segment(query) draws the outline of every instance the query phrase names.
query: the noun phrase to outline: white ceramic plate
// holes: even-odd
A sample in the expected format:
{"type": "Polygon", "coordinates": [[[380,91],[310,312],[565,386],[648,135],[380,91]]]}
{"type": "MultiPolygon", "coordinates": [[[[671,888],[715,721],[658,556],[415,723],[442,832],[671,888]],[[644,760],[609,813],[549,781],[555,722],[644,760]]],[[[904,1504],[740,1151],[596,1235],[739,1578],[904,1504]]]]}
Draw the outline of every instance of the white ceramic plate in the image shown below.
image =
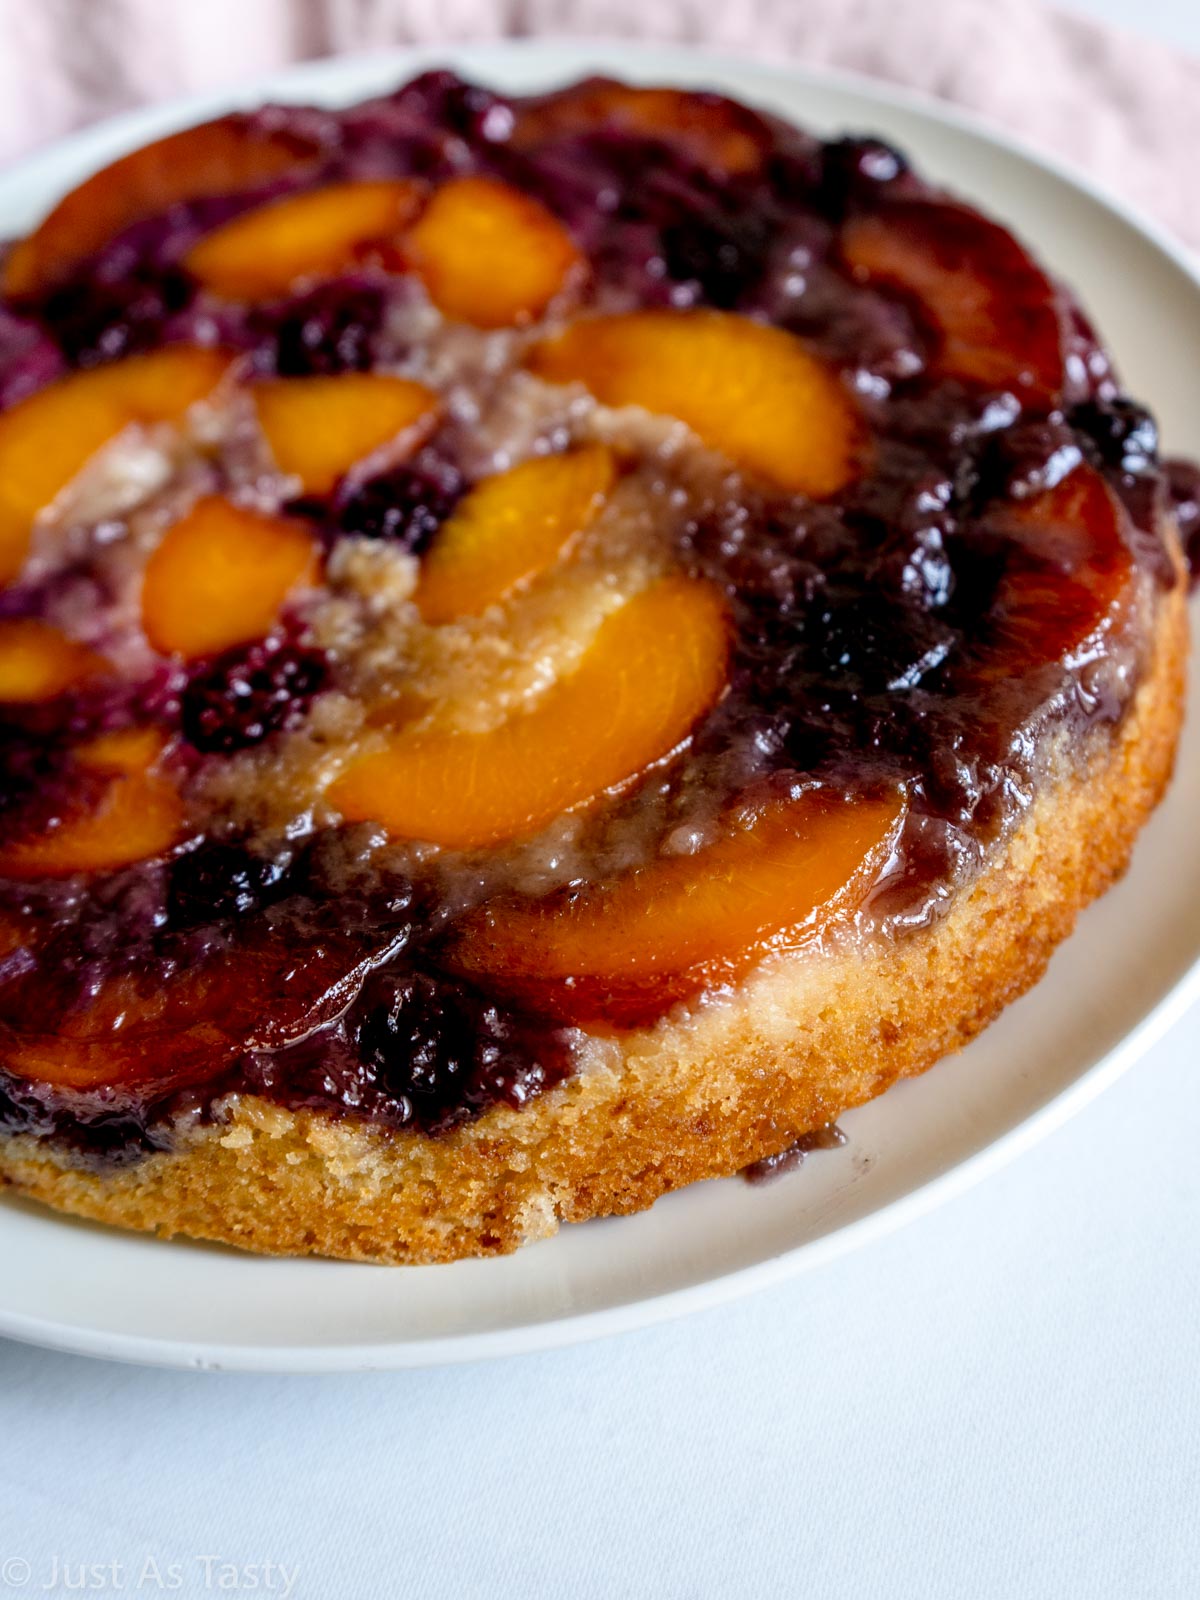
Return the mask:
{"type": "MultiPolygon", "coordinates": [[[[736,1180],[693,1186],[639,1216],[574,1227],[509,1259],[393,1270],[324,1261],[265,1260],[217,1247],[157,1241],[67,1220],[15,1199],[0,1199],[0,1333],[56,1348],[165,1365],[276,1370],[323,1370],[410,1366],[518,1352],[625,1329],[733,1296],[816,1265],[957,1192],[1064,1120],[1148,1048],[1200,989],[1200,842],[1200,731],[1187,731],[1171,796],[1144,833],[1127,880],[1087,914],[1041,984],[964,1053],[843,1119],[850,1143],[772,1184],[754,1188],[736,1180]]],[[[232,106],[271,98],[344,102],[384,89],[426,65],[447,63],[506,88],[529,91],[600,70],[635,79],[715,86],[822,130],[873,130],[895,141],[932,174],[1010,222],[1082,293],[1134,393],[1153,401],[1169,450],[1200,455],[1195,373],[1200,370],[1200,281],[1182,254],[1158,232],[1070,176],[930,103],[858,81],[763,69],[679,49],[528,43],[329,62],[257,82],[234,94],[129,116],[66,141],[0,178],[0,235],[24,230],[65,188],[129,147],[232,106]]]]}

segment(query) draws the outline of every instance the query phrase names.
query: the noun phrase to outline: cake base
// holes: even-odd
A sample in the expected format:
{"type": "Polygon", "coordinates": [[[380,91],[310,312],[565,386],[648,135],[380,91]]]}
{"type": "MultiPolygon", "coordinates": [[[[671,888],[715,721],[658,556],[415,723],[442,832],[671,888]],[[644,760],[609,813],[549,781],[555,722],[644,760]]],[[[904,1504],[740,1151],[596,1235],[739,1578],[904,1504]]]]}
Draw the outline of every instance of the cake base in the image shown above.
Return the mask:
{"type": "Polygon", "coordinates": [[[1066,757],[1018,827],[940,921],[924,931],[853,952],[811,951],[774,959],[729,995],[614,1041],[607,1060],[517,1111],[502,1105],[448,1135],[432,1137],[281,1107],[248,1095],[229,1101],[225,1119],[187,1134],[175,1149],[103,1173],[81,1166],[67,1149],[23,1134],[0,1138],[0,1178],[20,1193],[63,1211],[132,1229],[225,1242],[253,1252],[425,1264],[510,1252],[571,1222],[643,1209],[670,1189],[735,1173],[963,1046],[1038,979],[1081,910],[1125,872],[1136,837],[1169,780],[1182,716],[1187,644],[1186,597],[1181,583],[1160,603],[1154,655],[1128,714],[1116,731],[1099,730],[1066,757]]]}

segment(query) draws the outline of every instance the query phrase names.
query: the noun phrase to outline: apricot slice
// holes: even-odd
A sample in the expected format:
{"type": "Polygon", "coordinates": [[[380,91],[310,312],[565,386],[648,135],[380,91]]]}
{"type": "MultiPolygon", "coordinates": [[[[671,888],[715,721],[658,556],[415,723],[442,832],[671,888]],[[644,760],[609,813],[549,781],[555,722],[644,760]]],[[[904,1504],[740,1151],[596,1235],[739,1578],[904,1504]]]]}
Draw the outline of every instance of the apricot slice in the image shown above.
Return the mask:
{"type": "Polygon", "coordinates": [[[1090,466],[1081,465],[1055,486],[1018,505],[1006,505],[986,518],[986,528],[1010,542],[1010,554],[973,670],[986,681],[1007,677],[1079,653],[1101,632],[1128,589],[1134,556],[1123,535],[1124,513],[1104,478],[1090,466]]]}
{"type": "Polygon", "coordinates": [[[266,129],[250,118],[227,117],[170,135],[118,159],[70,191],[9,257],[3,276],[3,293],[18,297],[51,288],[67,277],[112,238],[137,222],[162,213],[177,203],[235,194],[296,168],[317,154],[315,142],[281,129],[266,129]]]}
{"type": "Polygon", "coordinates": [[[200,240],[184,258],[184,266],[210,290],[229,299],[259,300],[283,296],[301,279],[332,276],[361,258],[373,246],[395,246],[400,232],[416,211],[421,191],[416,184],[401,180],[341,182],[272,201],[232,219],[200,240]]]}
{"type": "Polygon", "coordinates": [[[677,144],[702,164],[732,173],[751,172],[760,166],[770,138],[763,123],[754,113],[719,95],[666,88],[638,87],[598,78],[564,90],[526,108],[518,116],[511,141],[518,148],[534,147],[551,139],[606,130],[637,134],[677,144]]]}
{"type": "Polygon", "coordinates": [[[297,1040],[339,1014],[351,1000],[364,975],[387,951],[366,951],[360,940],[341,932],[301,943],[283,932],[259,926],[232,946],[164,980],[151,970],[126,970],[109,977],[80,1005],[69,974],[37,971],[0,989],[0,1064],[16,1076],[76,1091],[114,1088],[149,1094],[209,1081],[250,1048],[274,1049],[297,1040]]]}
{"type": "Polygon", "coordinates": [[[35,832],[19,833],[0,842],[0,874],[17,878],[58,878],[74,874],[112,870],[161,853],[172,845],[182,824],[182,806],[175,785],[157,770],[164,742],[156,730],[137,729],[104,736],[74,751],[74,761],[82,779],[59,813],[46,820],[35,832]]]}
{"type": "Polygon", "coordinates": [[[299,478],[306,494],[326,494],[355,463],[411,430],[414,446],[437,415],[438,396],[419,383],[383,374],[349,372],[340,375],[269,379],[254,386],[253,393],[260,425],[279,471],[299,478]]]}
{"type": "Polygon", "coordinates": [[[330,801],[348,821],[377,820],[392,835],[469,850],[535,832],[560,813],[630,779],[675,748],[721,693],[726,674],[727,620],[721,596],[707,584],[672,576],[635,596],[603,623],[580,664],[543,696],[535,708],[486,733],[396,733],[375,749],[354,758],[330,790],[330,801]]]}
{"type": "Polygon", "coordinates": [[[208,395],[226,372],[232,359],[226,352],[195,346],[179,345],[67,375],[18,403],[0,416],[0,584],[14,578],[24,562],[33,521],[74,478],[91,457],[128,425],[179,422],[193,404],[208,395]]]}
{"type": "Polygon", "coordinates": [[[994,388],[1012,388],[1051,403],[1061,392],[1064,374],[1062,332],[1057,296],[1051,282],[1009,231],[969,209],[949,202],[916,199],[895,202],[850,219],[843,230],[842,248],[846,261],[863,279],[894,285],[912,295],[941,337],[935,368],[943,374],[994,388]]]}
{"type": "Polygon", "coordinates": [[[71,639],[55,627],[36,619],[0,620],[0,701],[11,703],[36,703],[53,699],[77,683],[103,669],[102,659],[87,647],[71,639]]]}
{"type": "Polygon", "coordinates": [[[855,408],[838,380],[789,333],[734,314],[702,310],[685,312],[647,311],[579,320],[558,337],[535,346],[528,362],[533,373],[553,383],[581,382],[607,406],[638,406],[681,419],[708,445],[746,469],[790,491],[820,497],[836,492],[853,476],[861,431],[855,408]]]}
{"type": "Polygon", "coordinates": [[[564,225],[540,203],[503,183],[482,176],[453,179],[438,189],[407,238],[407,252],[432,301],[448,317],[486,328],[508,327],[535,319],[564,286],[571,271],[582,259],[564,225]]]}
{"type": "Polygon", "coordinates": [[[533,903],[501,903],[471,916],[452,950],[452,964],[475,978],[497,982],[533,1009],[571,1023],[632,1026],[653,1020],[672,1004],[705,988],[733,980],[770,952],[800,948],[858,906],[879,875],[895,845],[905,808],[899,793],[841,803],[816,791],[737,820],[724,838],[695,855],[661,858],[607,886],[533,903]]]}
{"type": "Polygon", "coordinates": [[[477,615],[553,564],[597,515],[616,477],[613,453],[600,445],[587,445],[560,455],[535,458],[480,483],[468,494],[442,526],[424,561],[414,599],[425,621],[437,625],[459,615],[477,615]]]}
{"type": "Polygon", "coordinates": [[[315,582],[319,568],[319,544],[314,534],[302,523],[245,509],[220,496],[203,498],[168,531],[146,566],[142,591],[143,628],[151,645],[162,654],[178,654],[189,660],[263,637],[274,625],[286,600],[298,587],[315,582]]]}

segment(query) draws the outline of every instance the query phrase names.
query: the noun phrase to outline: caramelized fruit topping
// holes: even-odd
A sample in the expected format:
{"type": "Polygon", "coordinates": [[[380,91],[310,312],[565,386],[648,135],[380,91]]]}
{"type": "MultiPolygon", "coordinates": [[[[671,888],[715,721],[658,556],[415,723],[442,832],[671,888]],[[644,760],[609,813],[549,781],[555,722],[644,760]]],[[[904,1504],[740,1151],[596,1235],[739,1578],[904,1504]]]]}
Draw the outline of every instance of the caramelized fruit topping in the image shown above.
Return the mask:
{"type": "Polygon", "coordinates": [[[818,938],[835,920],[852,914],[878,878],[898,839],[905,806],[899,794],[847,802],[812,791],[795,800],[775,803],[759,814],[737,817],[724,837],[694,854],[662,858],[602,888],[534,903],[509,903],[487,908],[468,921],[451,955],[455,965],[478,981],[495,983],[534,1010],[580,1026],[603,1024],[627,1027],[654,1020],[671,1004],[705,988],[734,980],[769,953],[795,949],[818,938]]]}
{"type": "Polygon", "coordinates": [[[128,426],[180,421],[193,404],[209,395],[227,371],[231,358],[217,350],[180,345],[62,377],[0,415],[0,584],[14,578],[24,561],[34,517],[54,500],[96,453],[128,426]]]}
{"type": "Polygon", "coordinates": [[[6,1068],[16,1075],[76,1091],[115,1088],[161,1094],[176,1086],[209,1082],[249,1050],[285,1047],[340,1014],[378,957],[352,934],[337,932],[301,941],[260,919],[243,934],[195,962],[176,961],[169,970],[118,970],[92,992],[75,993],[69,976],[38,972],[0,993],[0,1038],[4,1040],[6,1068]],[[56,1032],[42,1032],[37,1024],[49,1015],[56,1016],[56,1032]]]}
{"type": "Polygon", "coordinates": [[[938,367],[943,374],[994,388],[1012,388],[1050,405],[1063,390],[1063,340],[1057,294],[1051,282],[1008,231],[968,208],[944,201],[901,200],[852,217],[843,228],[842,247],[847,262],[864,278],[899,287],[911,294],[941,336],[938,367]]]}
{"type": "Polygon", "coordinates": [[[261,382],[253,388],[259,423],[279,471],[298,478],[306,494],[327,494],[352,467],[386,445],[418,442],[421,429],[431,426],[438,410],[438,398],[423,385],[383,374],[350,372],[331,377],[279,378],[261,382]]]}
{"type": "Polygon", "coordinates": [[[145,635],[157,651],[190,659],[208,655],[264,636],[273,628],[286,601],[300,588],[315,581],[319,572],[319,545],[314,535],[300,522],[250,511],[220,496],[205,497],[169,529],[147,564],[142,587],[142,616],[145,635]]]}
{"type": "Polygon", "coordinates": [[[376,749],[355,758],[331,789],[329,799],[348,821],[377,820],[394,836],[472,850],[534,832],[562,812],[640,774],[649,765],[672,751],[718,698],[725,681],[728,621],[720,598],[709,586],[683,579],[665,578],[621,606],[601,627],[577,668],[545,693],[534,710],[516,716],[488,733],[398,733],[376,749]]]}
{"type": "Polygon", "coordinates": [[[526,323],[539,315],[563,288],[581,259],[566,229],[544,206],[513,188],[488,178],[468,177],[450,181],[437,190],[407,239],[407,252],[435,305],[450,318],[488,329],[526,323]]]}
{"type": "Polygon", "coordinates": [[[435,625],[461,615],[479,614],[552,565],[597,515],[616,478],[614,455],[604,446],[590,445],[555,456],[537,457],[477,485],[443,525],[424,562],[414,599],[425,621],[435,625]]]}
{"type": "Polygon", "coordinates": [[[261,300],[284,295],[303,279],[330,277],[373,254],[395,253],[400,234],[417,209],[421,192],[417,185],[400,179],[338,183],[271,201],[220,226],[197,243],[184,259],[187,269],[214,293],[232,299],[261,300]]]}
{"type": "Polygon", "coordinates": [[[631,86],[598,78],[547,97],[518,117],[512,138],[518,147],[532,147],[573,134],[606,132],[643,135],[676,144],[707,166],[733,174],[749,173],[761,165],[770,137],[762,119],[738,104],[716,94],[631,86]]]}
{"type": "Polygon", "coordinates": [[[131,152],[85,180],[63,198],[33,233],[16,247],[6,264],[3,282],[4,294],[16,297],[50,287],[68,276],[113,237],[135,223],[161,213],[178,203],[235,194],[292,171],[317,153],[312,142],[290,131],[265,128],[254,118],[227,117],[176,133],[131,152]]]}
{"type": "Polygon", "coordinates": [[[26,833],[19,825],[0,845],[0,874],[23,879],[58,878],[75,874],[107,872],[164,852],[173,843],[182,824],[182,806],[174,783],[158,770],[164,741],[154,729],[136,729],[102,736],[73,751],[73,762],[79,781],[64,798],[64,804],[26,833]]]}
{"type": "Polygon", "coordinates": [[[1027,500],[995,509],[987,517],[986,528],[1005,543],[1008,558],[973,670],[986,680],[1003,680],[1074,655],[1097,642],[1128,588],[1133,554],[1123,534],[1122,509],[1102,477],[1089,466],[1081,466],[1056,485],[1027,500]]]}
{"type": "Polygon", "coordinates": [[[35,703],[53,699],[80,682],[104,670],[104,662],[94,651],[70,638],[58,629],[36,619],[0,620],[0,703],[35,703]]]}
{"type": "MultiPolygon", "coordinates": [[[[804,942],[928,926],[1037,789],[1047,727],[1073,738],[1120,722],[1142,677],[1155,596],[1179,566],[1160,508],[1169,487],[1179,528],[1200,546],[1196,471],[1159,463],[1153,419],[1126,397],[1081,313],[1003,229],[934,191],[877,139],[818,140],[714,96],[596,83],[522,102],[436,74],[344,113],[278,108],[183,135],[92,179],[8,259],[13,304],[0,309],[0,581],[17,578],[0,600],[0,1127],[57,1136],[103,1160],[170,1145],[179,1113],[204,1116],[228,1090],[390,1126],[440,1131],[499,1102],[517,1106],[570,1073],[584,1027],[634,1028],[804,942]],[[307,497],[280,518],[221,508],[213,540],[170,529],[145,578],[145,626],[167,655],[151,658],[135,624],[143,536],[91,517],[88,479],[74,487],[62,561],[23,564],[35,522],[92,456],[129,424],[176,423],[227,371],[212,337],[245,354],[267,445],[307,497]],[[462,695],[550,615],[577,575],[594,582],[602,541],[616,572],[671,573],[610,614],[581,658],[487,733],[461,732],[462,695]],[[520,369],[692,428],[604,414],[520,369]],[[338,548],[338,584],[301,594],[317,559],[311,527],[338,548]],[[340,759],[339,822],[310,809],[313,787],[340,759]],[[418,602],[432,628],[415,623],[401,550],[421,557],[418,602]],[[607,448],[569,445],[590,417],[621,458],[621,484],[607,448]]],[[[243,446],[236,406],[166,488],[165,508],[217,490],[257,505],[281,487],[243,446]]]]}
{"type": "Polygon", "coordinates": [[[532,372],[554,383],[582,382],[607,406],[637,406],[681,419],[711,448],[725,454],[745,470],[792,492],[821,497],[835,493],[853,477],[861,447],[861,426],[851,399],[836,379],[793,335],[734,314],[701,312],[638,312],[576,321],[563,335],[536,346],[529,359],[532,372]]]}

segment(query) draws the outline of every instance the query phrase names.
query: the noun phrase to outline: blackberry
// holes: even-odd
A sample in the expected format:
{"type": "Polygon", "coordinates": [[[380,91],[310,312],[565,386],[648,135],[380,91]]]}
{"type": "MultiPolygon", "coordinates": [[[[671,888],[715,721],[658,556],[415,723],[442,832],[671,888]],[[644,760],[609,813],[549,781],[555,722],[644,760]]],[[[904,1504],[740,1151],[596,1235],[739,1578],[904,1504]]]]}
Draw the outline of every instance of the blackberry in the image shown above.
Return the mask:
{"type": "Polygon", "coordinates": [[[465,82],[447,70],[434,70],[422,74],[403,89],[398,97],[403,104],[413,104],[428,121],[446,128],[470,145],[490,144],[504,141],[511,131],[513,120],[512,107],[493,92],[479,85],[465,82]]]}
{"type": "Polygon", "coordinates": [[[462,496],[465,486],[462,475],[453,464],[427,449],[409,463],[374,477],[355,488],[337,509],[338,525],[343,532],[398,543],[404,550],[421,553],[462,496]]]}
{"type": "Polygon", "coordinates": [[[1170,459],[1165,465],[1167,494],[1175,516],[1180,536],[1188,561],[1194,586],[1200,573],[1200,469],[1192,462],[1181,459],[1170,459]]]}
{"type": "Polygon", "coordinates": [[[662,254],[668,276],[678,282],[695,282],[704,301],[720,309],[732,309],[759,284],[764,272],[772,233],[762,217],[749,215],[690,217],[667,226],[662,233],[662,254]]]}
{"type": "Polygon", "coordinates": [[[175,859],[170,865],[166,894],[168,924],[175,930],[193,928],[230,917],[247,915],[277,900],[289,890],[295,854],[287,849],[272,857],[253,854],[237,841],[209,839],[175,859]]]}
{"type": "Polygon", "coordinates": [[[825,144],[822,150],[819,200],[830,214],[840,219],[856,200],[871,201],[884,188],[902,178],[909,171],[904,155],[877,138],[848,136],[825,144]]]}
{"type": "Polygon", "coordinates": [[[442,1130],[500,1100],[517,1107],[567,1074],[568,1062],[560,1031],[505,1009],[463,984],[438,974],[412,970],[390,974],[376,985],[355,1029],[357,1055],[393,1106],[392,1117],[401,1122],[416,1122],[430,1131],[442,1130]]]}
{"type": "Polygon", "coordinates": [[[1109,400],[1092,399],[1079,403],[1071,413],[1072,424],[1092,440],[1105,464],[1132,473],[1144,472],[1157,463],[1159,437],[1155,420],[1145,409],[1127,398],[1121,397],[1109,400]]]}
{"type": "Polygon", "coordinates": [[[327,678],[327,662],[322,652],[270,638],[247,649],[240,648],[217,657],[188,684],[181,699],[182,728],[187,739],[202,752],[228,753],[257,744],[298,720],[327,678]]]}
{"type": "Polygon", "coordinates": [[[175,269],[154,270],[141,265],[111,281],[98,279],[68,284],[49,293],[40,307],[40,317],[71,365],[85,367],[112,360],[159,344],[164,323],[186,307],[192,296],[193,286],[184,273],[175,269]]]}
{"type": "Polygon", "coordinates": [[[258,362],[283,377],[317,376],[369,370],[374,364],[377,342],[387,306],[384,288],[358,278],[323,284],[299,298],[257,314],[251,321],[251,333],[259,343],[258,362]]]}

